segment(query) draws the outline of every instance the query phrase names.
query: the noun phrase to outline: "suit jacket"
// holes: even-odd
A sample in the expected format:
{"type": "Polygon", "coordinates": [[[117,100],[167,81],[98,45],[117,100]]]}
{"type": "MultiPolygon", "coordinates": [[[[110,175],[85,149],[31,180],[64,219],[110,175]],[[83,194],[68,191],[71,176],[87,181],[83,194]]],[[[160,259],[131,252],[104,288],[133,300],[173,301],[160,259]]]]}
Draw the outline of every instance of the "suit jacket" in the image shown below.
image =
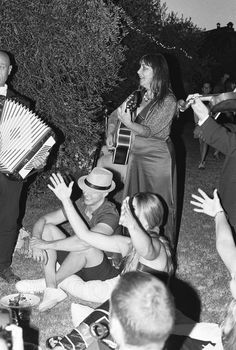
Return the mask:
{"type": "Polygon", "coordinates": [[[227,124],[223,126],[218,124],[215,120],[210,117],[201,125],[197,127],[197,133],[199,137],[208,144],[221,152],[226,156],[224,164],[221,173],[220,181],[219,186],[219,194],[224,208],[228,215],[229,221],[236,231],[236,125],[232,124],[227,124]]]}
{"type": "MultiPolygon", "coordinates": [[[[26,98],[17,92],[13,90],[8,88],[6,98],[9,99],[13,100],[20,103],[21,104],[28,108],[32,107],[31,106],[31,103],[29,99],[26,98]]],[[[12,181],[12,180],[17,181],[14,177],[8,176],[10,177],[6,177],[5,181],[13,182],[12,181]]],[[[1,119],[2,110],[2,106],[0,106],[0,117],[1,119]]],[[[0,176],[6,176],[1,173],[0,172],[0,176]]],[[[22,182],[22,180],[19,180],[19,182],[22,182]]]]}
{"type": "Polygon", "coordinates": [[[13,90],[8,88],[7,91],[6,99],[7,98],[13,100],[20,103],[28,108],[32,107],[31,106],[31,104],[29,100],[17,92],[13,90]]]}

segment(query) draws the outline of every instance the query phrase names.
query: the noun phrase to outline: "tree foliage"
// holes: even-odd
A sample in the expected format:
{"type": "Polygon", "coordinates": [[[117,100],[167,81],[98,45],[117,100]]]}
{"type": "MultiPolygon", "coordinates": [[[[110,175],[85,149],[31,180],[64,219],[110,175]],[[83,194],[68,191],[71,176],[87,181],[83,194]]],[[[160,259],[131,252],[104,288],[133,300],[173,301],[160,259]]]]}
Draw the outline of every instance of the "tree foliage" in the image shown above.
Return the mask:
{"type": "Polygon", "coordinates": [[[11,52],[15,58],[18,70],[13,80],[13,84],[16,89],[36,102],[36,109],[38,113],[49,121],[63,135],[65,152],[60,154],[57,160],[58,164],[70,168],[79,160],[88,160],[91,151],[99,137],[101,130],[101,125],[93,120],[101,113],[103,106],[103,95],[108,93],[119,81],[118,72],[123,58],[123,48],[120,44],[120,15],[116,7],[111,3],[107,4],[100,0],[43,0],[39,1],[29,0],[1,0],[0,26],[1,30],[0,43],[1,48],[11,52]]]}
{"type": "Polygon", "coordinates": [[[126,29],[127,34],[122,41],[126,45],[128,49],[125,53],[126,59],[122,67],[122,74],[129,79],[121,84],[126,85],[121,91],[126,91],[127,86],[130,93],[137,84],[136,73],[140,57],[147,52],[160,52],[165,56],[169,64],[174,91],[178,98],[183,98],[183,95],[194,90],[199,88],[201,80],[205,78],[207,73],[214,62],[214,58],[208,54],[204,56],[199,54],[202,43],[202,30],[195,25],[190,18],[179,17],[176,13],[172,12],[168,13],[167,5],[159,0],[138,0],[134,2],[130,0],[113,1],[123,9],[122,16],[123,25],[126,29]]]}
{"type": "Polygon", "coordinates": [[[174,13],[167,14],[167,6],[159,0],[45,0],[38,1],[29,0],[0,0],[1,9],[0,16],[0,46],[13,54],[17,65],[17,73],[13,78],[13,85],[17,90],[35,101],[36,111],[50,123],[61,136],[64,151],[57,155],[57,166],[63,166],[69,170],[76,167],[90,166],[92,161],[91,152],[98,141],[103,130],[102,123],[95,120],[103,113],[104,104],[111,99],[115,108],[121,102],[138,86],[137,71],[140,57],[147,52],[161,52],[167,57],[171,69],[179,72],[172,74],[172,81],[177,97],[180,97],[178,82],[184,77],[192,86],[197,85],[199,77],[203,76],[211,61],[211,57],[199,55],[199,46],[201,42],[200,30],[188,19],[180,18],[174,13]],[[186,51],[192,59],[186,56],[186,51]]]}

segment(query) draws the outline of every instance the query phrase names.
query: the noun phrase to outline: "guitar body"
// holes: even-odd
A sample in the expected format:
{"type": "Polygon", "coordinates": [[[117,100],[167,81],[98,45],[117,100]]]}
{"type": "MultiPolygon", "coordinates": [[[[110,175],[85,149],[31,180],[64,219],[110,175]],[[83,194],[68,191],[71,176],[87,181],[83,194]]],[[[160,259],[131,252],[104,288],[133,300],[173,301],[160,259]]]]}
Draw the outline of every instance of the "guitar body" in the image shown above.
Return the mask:
{"type": "Polygon", "coordinates": [[[131,131],[127,128],[121,122],[118,128],[116,140],[116,146],[114,150],[113,157],[113,163],[116,164],[126,165],[128,163],[129,155],[131,144],[131,131]]]}
{"type": "MultiPolygon", "coordinates": [[[[119,122],[116,134],[115,147],[113,155],[113,163],[115,164],[126,165],[128,162],[130,149],[131,147],[131,137],[132,137],[131,133],[132,133],[123,123],[119,122]]],[[[135,120],[137,107],[140,103],[142,98],[140,90],[136,90],[131,94],[126,103],[126,108],[130,111],[131,115],[131,119],[134,121],[135,120]]]]}

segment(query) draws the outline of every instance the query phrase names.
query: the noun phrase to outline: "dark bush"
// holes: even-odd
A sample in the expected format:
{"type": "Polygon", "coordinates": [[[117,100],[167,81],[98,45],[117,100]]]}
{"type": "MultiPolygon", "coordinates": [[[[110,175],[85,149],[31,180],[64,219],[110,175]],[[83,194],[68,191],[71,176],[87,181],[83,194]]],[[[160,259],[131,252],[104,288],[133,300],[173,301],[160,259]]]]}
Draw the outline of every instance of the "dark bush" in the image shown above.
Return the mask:
{"type": "Polygon", "coordinates": [[[17,67],[17,71],[13,78],[13,86],[20,92],[34,100],[37,113],[46,119],[54,128],[59,136],[59,140],[63,143],[63,150],[58,153],[54,160],[58,167],[62,166],[68,170],[78,167],[89,167],[92,159],[91,153],[100,137],[102,124],[94,120],[102,113],[103,103],[103,97],[118,83],[118,73],[123,57],[123,49],[120,43],[121,34],[119,24],[119,10],[111,3],[98,0],[43,0],[39,1],[31,0],[1,0],[0,27],[0,46],[14,55],[17,67]]]}

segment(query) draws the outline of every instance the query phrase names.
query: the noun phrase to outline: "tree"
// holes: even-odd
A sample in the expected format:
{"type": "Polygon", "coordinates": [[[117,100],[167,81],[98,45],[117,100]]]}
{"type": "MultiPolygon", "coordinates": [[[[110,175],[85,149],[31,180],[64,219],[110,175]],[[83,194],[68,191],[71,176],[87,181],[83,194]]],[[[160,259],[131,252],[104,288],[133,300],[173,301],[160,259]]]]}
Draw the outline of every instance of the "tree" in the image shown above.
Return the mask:
{"type": "Polygon", "coordinates": [[[91,150],[98,140],[101,132],[101,124],[93,120],[101,113],[103,106],[103,95],[108,93],[119,81],[118,72],[124,57],[123,53],[124,49],[120,43],[121,36],[120,27],[120,13],[114,4],[100,0],[43,0],[39,1],[29,0],[13,0],[9,1],[1,0],[0,28],[1,32],[0,42],[2,48],[13,53],[18,67],[18,71],[13,80],[15,87],[22,93],[28,96],[36,102],[37,113],[45,119],[63,134],[63,139],[64,152],[59,154],[57,165],[63,165],[68,169],[78,166],[78,161],[89,163],[91,150]]]}

